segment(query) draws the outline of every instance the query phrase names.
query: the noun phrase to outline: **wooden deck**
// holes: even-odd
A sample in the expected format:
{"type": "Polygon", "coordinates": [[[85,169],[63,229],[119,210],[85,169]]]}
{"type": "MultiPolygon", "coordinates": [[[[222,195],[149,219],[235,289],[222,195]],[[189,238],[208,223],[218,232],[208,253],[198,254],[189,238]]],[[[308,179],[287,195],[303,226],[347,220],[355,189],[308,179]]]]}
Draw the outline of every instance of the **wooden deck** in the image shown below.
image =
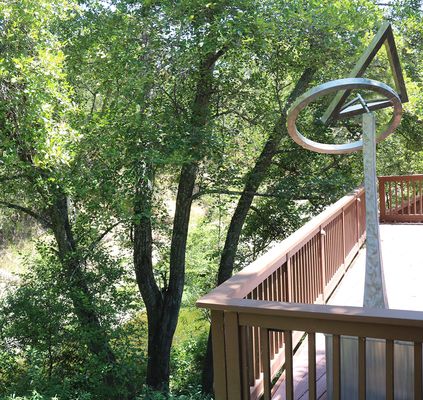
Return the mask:
{"type": "MultiPolygon", "coordinates": [[[[389,308],[393,309],[423,311],[423,292],[421,284],[423,280],[423,224],[399,224],[391,225],[387,224],[380,226],[385,278],[389,308]]],[[[327,304],[334,305],[362,306],[364,291],[365,261],[365,247],[363,247],[347,271],[344,277],[330,298],[327,304]]],[[[308,355],[307,342],[305,340],[294,356],[294,398],[300,400],[308,399],[307,353],[308,355]]],[[[325,340],[323,334],[316,334],[317,399],[323,400],[327,399],[326,388],[326,373],[325,340]]],[[[274,394],[274,399],[285,400],[285,386],[283,381],[274,394]]]]}

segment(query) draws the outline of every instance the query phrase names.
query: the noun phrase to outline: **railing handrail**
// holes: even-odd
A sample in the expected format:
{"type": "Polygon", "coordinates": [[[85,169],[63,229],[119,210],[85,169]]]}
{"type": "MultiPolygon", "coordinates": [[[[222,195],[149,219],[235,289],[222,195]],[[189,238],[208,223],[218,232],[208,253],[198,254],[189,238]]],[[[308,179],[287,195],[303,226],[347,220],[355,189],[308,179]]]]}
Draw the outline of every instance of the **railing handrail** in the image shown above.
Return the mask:
{"type": "Polygon", "coordinates": [[[289,256],[302,246],[321,229],[339,215],[346,208],[354,202],[358,200],[364,191],[364,187],[360,187],[331,205],[322,212],[309,221],[283,241],[274,245],[271,249],[244,268],[225,282],[198,300],[197,305],[209,303],[215,304],[226,299],[237,298],[243,298],[262,281],[272,274],[278,266],[286,261],[289,256]]]}
{"type": "Polygon", "coordinates": [[[413,174],[411,175],[395,175],[377,176],[378,180],[406,180],[413,179],[418,180],[423,178],[423,174],[413,174]]]}
{"type": "Polygon", "coordinates": [[[413,327],[423,328],[423,312],[419,311],[390,309],[383,309],[321,304],[290,303],[247,299],[225,299],[219,302],[211,300],[210,301],[198,300],[197,306],[203,308],[208,308],[214,310],[223,310],[236,313],[264,315],[275,317],[279,317],[320,320],[343,322],[357,322],[374,325],[413,327]]]}

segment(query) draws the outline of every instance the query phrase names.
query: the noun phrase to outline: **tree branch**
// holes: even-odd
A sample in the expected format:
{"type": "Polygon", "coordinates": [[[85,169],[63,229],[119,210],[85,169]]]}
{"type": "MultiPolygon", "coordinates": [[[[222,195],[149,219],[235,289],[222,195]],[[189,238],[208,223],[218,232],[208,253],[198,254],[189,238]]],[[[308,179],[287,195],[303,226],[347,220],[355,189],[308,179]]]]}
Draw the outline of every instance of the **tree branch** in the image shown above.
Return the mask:
{"type": "Polygon", "coordinates": [[[265,197],[281,197],[276,194],[268,193],[261,193],[249,191],[248,192],[238,191],[223,189],[217,188],[219,189],[213,189],[205,190],[198,192],[192,196],[193,201],[194,200],[204,195],[211,194],[224,194],[234,196],[238,196],[243,194],[244,193],[250,194],[254,196],[265,197]]]}
{"type": "Polygon", "coordinates": [[[105,236],[109,233],[116,227],[122,223],[121,219],[120,221],[117,222],[108,227],[92,242],[88,248],[88,252],[87,255],[103,240],[105,236]]]}
{"type": "Polygon", "coordinates": [[[24,213],[32,217],[42,224],[44,226],[48,228],[51,228],[51,223],[46,219],[32,210],[26,207],[12,203],[3,201],[0,201],[0,206],[3,206],[7,208],[16,210],[24,213]]]}

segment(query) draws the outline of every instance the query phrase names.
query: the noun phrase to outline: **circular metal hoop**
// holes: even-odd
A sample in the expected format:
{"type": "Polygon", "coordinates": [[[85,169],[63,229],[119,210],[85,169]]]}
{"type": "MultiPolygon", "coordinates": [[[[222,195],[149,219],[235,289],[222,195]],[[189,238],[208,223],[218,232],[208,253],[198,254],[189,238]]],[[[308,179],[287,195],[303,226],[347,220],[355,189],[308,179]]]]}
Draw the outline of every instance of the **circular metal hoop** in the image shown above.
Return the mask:
{"type": "Polygon", "coordinates": [[[287,125],[288,132],[294,141],[304,148],[320,153],[337,154],[350,153],[360,150],[363,146],[362,140],[344,144],[328,144],[316,142],[303,136],[298,130],[296,126],[296,121],[300,111],[317,98],[332,92],[355,89],[365,89],[370,90],[382,95],[391,102],[394,109],[392,118],[382,131],[376,138],[377,143],[381,141],[394,131],[400,122],[402,113],[402,104],[398,95],[394,90],[384,83],[373,80],[362,78],[348,78],[344,79],[334,80],[315,87],[311,89],[299,97],[288,110],[287,125]]]}

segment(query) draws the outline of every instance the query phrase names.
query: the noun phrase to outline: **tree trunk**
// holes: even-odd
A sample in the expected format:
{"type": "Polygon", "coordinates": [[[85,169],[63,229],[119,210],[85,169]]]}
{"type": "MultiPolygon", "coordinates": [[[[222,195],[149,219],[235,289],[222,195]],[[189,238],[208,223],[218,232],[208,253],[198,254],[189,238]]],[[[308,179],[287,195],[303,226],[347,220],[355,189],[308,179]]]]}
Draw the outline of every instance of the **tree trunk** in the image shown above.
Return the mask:
{"type": "Polygon", "coordinates": [[[107,337],[105,332],[101,325],[99,318],[95,309],[93,296],[90,292],[81,267],[81,261],[77,252],[77,247],[70,224],[69,220],[67,200],[66,196],[62,194],[58,194],[56,200],[50,208],[49,213],[52,228],[59,250],[59,257],[70,288],[70,297],[77,317],[81,327],[86,334],[87,340],[87,346],[90,352],[96,355],[103,363],[111,368],[109,372],[104,375],[104,382],[108,387],[113,388],[115,380],[113,373],[113,367],[116,361],[114,354],[109,345],[107,337]]]}
{"type": "Polygon", "coordinates": [[[193,160],[183,165],[180,172],[171,242],[168,285],[162,291],[158,287],[154,277],[152,261],[151,193],[144,181],[139,181],[134,206],[134,211],[137,218],[134,225],[134,264],[139,288],[147,309],[149,336],[147,376],[147,385],[158,390],[167,391],[169,386],[169,370],[171,346],[179,315],[185,279],[185,258],[190,215],[192,202],[192,196],[198,171],[198,166],[204,152],[203,147],[204,130],[209,117],[209,106],[212,94],[213,71],[216,61],[224,54],[225,49],[206,55],[200,64],[196,93],[192,107],[191,125],[192,129],[190,140],[191,144],[190,154],[193,160]]]}
{"type": "MultiPolygon", "coordinates": [[[[234,263],[243,226],[249,210],[254,199],[254,195],[265,178],[274,156],[283,137],[287,135],[286,122],[287,112],[291,103],[302,93],[303,93],[312,79],[315,72],[315,68],[307,68],[300,77],[290,95],[272,132],[247,179],[243,190],[231,220],[227,233],[226,238],[219,265],[217,285],[219,285],[232,276],[234,263]]],[[[213,393],[213,368],[211,334],[209,334],[206,357],[202,375],[202,386],[205,393],[213,393]]]]}

